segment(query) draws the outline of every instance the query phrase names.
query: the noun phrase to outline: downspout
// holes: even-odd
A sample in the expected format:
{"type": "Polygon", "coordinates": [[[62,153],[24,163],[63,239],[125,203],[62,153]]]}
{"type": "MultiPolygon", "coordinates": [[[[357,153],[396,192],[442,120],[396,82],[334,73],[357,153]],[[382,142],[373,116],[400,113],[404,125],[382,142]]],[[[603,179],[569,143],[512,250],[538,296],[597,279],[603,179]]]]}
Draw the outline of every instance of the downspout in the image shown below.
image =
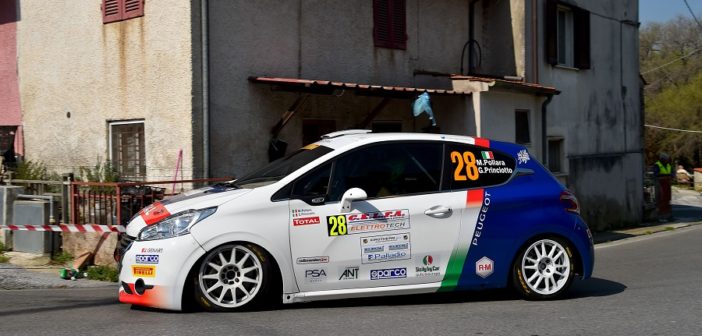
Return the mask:
{"type": "Polygon", "coordinates": [[[547,137],[547,107],[553,98],[553,94],[549,94],[542,104],[541,109],[542,114],[541,123],[542,150],[542,161],[547,167],[549,163],[548,160],[548,151],[547,146],[548,142],[547,137]]]}
{"type": "Polygon", "coordinates": [[[475,35],[475,5],[479,0],[471,0],[469,7],[470,12],[469,15],[469,30],[468,53],[468,75],[473,74],[475,70],[475,66],[473,56],[472,48],[472,44],[476,40],[474,39],[475,35]]]}
{"type": "Polygon", "coordinates": [[[210,159],[209,146],[209,70],[208,29],[208,0],[201,0],[201,55],[202,93],[202,103],[203,151],[203,178],[209,178],[209,161],[210,159]]]}

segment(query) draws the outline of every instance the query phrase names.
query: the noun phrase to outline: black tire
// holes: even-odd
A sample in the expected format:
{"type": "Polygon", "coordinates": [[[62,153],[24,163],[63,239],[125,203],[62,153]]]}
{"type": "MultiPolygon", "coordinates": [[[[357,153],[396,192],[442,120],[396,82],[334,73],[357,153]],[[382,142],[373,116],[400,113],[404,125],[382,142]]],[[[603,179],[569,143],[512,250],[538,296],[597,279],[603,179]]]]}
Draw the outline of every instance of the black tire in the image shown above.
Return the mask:
{"type": "Polygon", "coordinates": [[[193,275],[195,301],[206,311],[234,311],[258,309],[263,307],[272,302],[275,294],[275,268],[273,260],[267,252],[256,245],[232,243],[220,246],[210,251],[204,256],[193,275]],[[250,281],[255,279],[255,283],[250,281]]]}
{"type": "Polygon", "coordinates": [[[532,241],[523,248],[515,259],[512,269],[512,284],[516,291],[524,298],[528,300],[549,300],[559,298],[568,290],[575,276],[575,260],[569,243],[561,238],[557,237],[544,237],[532,241]]]}

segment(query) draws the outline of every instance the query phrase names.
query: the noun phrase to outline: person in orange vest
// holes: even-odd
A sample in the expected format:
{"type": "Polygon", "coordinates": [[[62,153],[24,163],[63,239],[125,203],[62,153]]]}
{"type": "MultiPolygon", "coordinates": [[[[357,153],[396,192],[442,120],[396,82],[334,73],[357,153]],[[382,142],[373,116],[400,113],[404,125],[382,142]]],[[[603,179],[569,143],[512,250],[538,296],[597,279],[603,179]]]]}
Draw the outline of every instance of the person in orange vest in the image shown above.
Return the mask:
{"type": "Polygon", "coordinates": [[[656,178],[658,191],[657,194],[657,205],[659,222],[673,221],[671,203],[670,205],[671,197],[671,184],[675,173],[670,162],[670,156],[666,153],[659,153],[659,159],[653,164],[653,171],[656,178]]]}

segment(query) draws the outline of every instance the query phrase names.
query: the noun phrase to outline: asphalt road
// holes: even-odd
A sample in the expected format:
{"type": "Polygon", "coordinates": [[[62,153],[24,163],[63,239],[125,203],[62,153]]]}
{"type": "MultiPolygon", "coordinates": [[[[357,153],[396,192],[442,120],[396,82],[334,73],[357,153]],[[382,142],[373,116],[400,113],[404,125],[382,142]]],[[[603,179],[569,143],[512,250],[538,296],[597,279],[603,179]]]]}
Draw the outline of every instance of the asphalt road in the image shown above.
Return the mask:
{"type": "Polygon", "coordinates": [[[442,295],[427,295],[326,302],[286,306],[277,310],[242,313],[176,313],[133,308],[116,302],[116,288],[49,289],[0,291],[0,335],[282,335],[601,335],[701,335],[702,328],[702,224],[687,228],[600,245],[596,248],[597,260],[593,279],[575,282],[569,297],[559,301],[530,302],[517,299],[508,291],[473,292],[442,295]]]}

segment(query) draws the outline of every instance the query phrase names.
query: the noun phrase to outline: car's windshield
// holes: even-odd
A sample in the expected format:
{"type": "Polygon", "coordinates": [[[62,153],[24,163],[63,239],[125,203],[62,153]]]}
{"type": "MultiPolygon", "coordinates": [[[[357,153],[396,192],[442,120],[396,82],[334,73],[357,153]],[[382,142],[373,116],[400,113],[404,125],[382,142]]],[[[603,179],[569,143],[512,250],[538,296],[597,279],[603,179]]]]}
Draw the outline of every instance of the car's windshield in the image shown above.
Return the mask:
{"type": "Polygon", "coordinates": [[[282,158],[272,162],[261,168],[233,182],[236,187],[245,188],[254,188],[263,186],[274,183],[282,179],[286,176],[314,160],[332,151],[332,148],[314,144],[310,144],[282,158]]]}

